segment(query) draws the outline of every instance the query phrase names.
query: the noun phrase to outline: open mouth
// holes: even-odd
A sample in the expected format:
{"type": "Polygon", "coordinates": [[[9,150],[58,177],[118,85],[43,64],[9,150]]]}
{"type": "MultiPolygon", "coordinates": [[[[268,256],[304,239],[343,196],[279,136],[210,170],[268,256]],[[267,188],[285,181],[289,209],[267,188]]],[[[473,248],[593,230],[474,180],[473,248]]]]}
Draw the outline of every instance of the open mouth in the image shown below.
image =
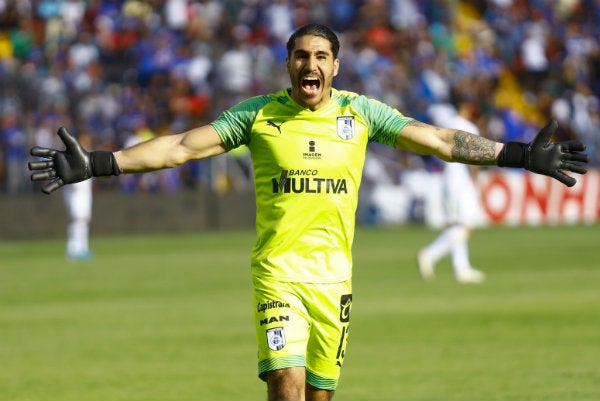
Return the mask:
{"type": "Polygon", "coordinates": [[[318,92],[320,88],[320,81],[318,78],[312,77],[307,77],[302,80],[301,84],[303,91],[307,94],[314,94],[318,92]]]}

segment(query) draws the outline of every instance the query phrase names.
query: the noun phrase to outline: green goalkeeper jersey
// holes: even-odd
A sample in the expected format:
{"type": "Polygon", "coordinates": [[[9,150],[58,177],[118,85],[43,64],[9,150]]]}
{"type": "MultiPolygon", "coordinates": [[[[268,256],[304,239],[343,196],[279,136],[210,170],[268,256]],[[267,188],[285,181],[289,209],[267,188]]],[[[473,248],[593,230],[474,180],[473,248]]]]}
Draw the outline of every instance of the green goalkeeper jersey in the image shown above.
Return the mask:
{"type": "Polygon", "coordinates": [[[352,260],[351,248],[353,242],[358,194],[368,142],[375,141],[393,146],[399,133],[411,119],[381,102],[354,93],[332,89],[332,101],[315,112],[305,108],[293,101],[287,90],[246,100],[224,112],[211,124],[217,131],[228,151],[245,144],[250,149],[253,165],[256,193],[256,221],[257,241],[252,252],[251,264],[253,276],[291,282],[333,283],[351,278],[352,260]]]}

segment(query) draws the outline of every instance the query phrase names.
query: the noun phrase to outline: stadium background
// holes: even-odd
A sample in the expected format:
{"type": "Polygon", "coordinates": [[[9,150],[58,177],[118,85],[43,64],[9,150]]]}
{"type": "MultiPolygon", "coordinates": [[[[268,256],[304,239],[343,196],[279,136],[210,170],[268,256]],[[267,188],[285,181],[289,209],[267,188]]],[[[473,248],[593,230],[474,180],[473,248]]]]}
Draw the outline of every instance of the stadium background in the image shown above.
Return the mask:
{"type": "MultiPolygon", "coordinates": [[[[204,228],[252,227],[250,205],[253,201],[244,172],[244,153],[153,175],[96,181],[92,228],[94,257],[84,265],[64,262],[65,211],[60,192],[46,197],[29,180],[25,165],[29,145],[51,140],[59,123],[71,124],[78,135],[90,133],[97,147],[115,148],[130,140],[204,122],[238,97],[285,85],[282,42],[276,37],[309,19],[332,24],[344,39],[343,72],[335,85],[379,97],[418,117],[450,87],[459,88],[480,110],[478,126],[489,137],[531,133],[540,113],[560,118],[562,139],[577,135],[589,143],[594,170],[569,190],[552,181],[505,169],[489,169],[479,179],[489,193],[491,216],[506,224],[549,222],[542,227],[521,226],[479,230],[472,243],[473,260],[490,278],[484,286],[457,286],[447,260],[433,285],[424,285],[415,268],[415,251],[434,236],[426,226],[358,227],[356,238],[352,345],[336,400],[376,400],[597,401],[600,392],[598,367],[600,330],[596,225],[551,225],[554,221],[598,220],[598,52],[600,2],[592,0],[510,1],[261,1],[64,1],[0,0],[0,114],[2,122],[0,197],[0,395],[10,401],[185,400],[255,400],[264,398],[264,384],[256,379],[255,344],[251,320],[248,251],[255,240],[251,230],[203,232],[204,228]],[[546,37],[546,70],[530,71],[521,51],[527,26],[546,37]],[[127,230],[124,235],[99,234],[127,230]],[[79,47],[88,37],[93,45],[79,47]],[[4,240],[9,234],[24,240],[4,240]],[[151,235],[129,235],[134,230],[151,235]]],[[[365,179],[365,195],[397,193],[405,203],[388,210],[360,206],[363,222],[434,219],[435,213],[426,213],[422,180],[417,197],[406,196],[416,178],[435,180],[438,166],[432,161],[374,146],[369,152],[386,184],[365,179]]]]}
{"type": "MultiPolygon", "coordinates": [[[[342,40],[341,71],[334,83],[337,88],[357,91],[381,100],[422,121],[428,121],[427,107],[438,102],[469,102],[473,107],[481,134],[492,139],[529,141],[550,115],[560,122],[559,140],[582,138],[588,145],[592,167],[600,166],[600,2],[588,0],[518,0],[440,1],[412,0],[318,1],[187,1],[1,0],[0,5],[0,112],[1,124],[0,191],[2,236],[19,236],[36,221],[48,221],[37,235],[58,235],[63,229],[64,212],[59,197],[41,198],[38,185],[30,182],[26,168],[29,148],[34,145],[60,147],[54,132],[62,124],[78,135],[90,135],[93,148],[116,149],[158,135],[182,131],[209,121],[225,108],[246,97],[279,89],[289,83],[285,70],[285,41],[292,30],[306,22],[321,22],[334,28],[342,40]],[[17,225],[14,210],[27,210],[17,225]]],[[[227,217],[228,212],[240,209],[227,203],[228,198],[246,204],[251,202],[251,173],[247,153],[242,149],[228,155],[150,174],[95,181],[95,229],[106,232],[129,228],[148,229],[148,221],[159,217],[165,230],[189,227],[191,212],[203,216],[194,221],[198,228],[251,225],[251,207],[244,216],[227,217]],[[103,216],[116,200],[123,205],[124,218],[110,225],[103,216]],[[181,206],[181,213],[166,215],[164,198],[181,206]],[[211,214],[206,211],[216,207],[221,211],[211,214]]],[[[533,181],[529,175],[488,170],[478,178],[492,200],[486,209],[487,223],[594,222],[600,217],[598,173],[593,170],[569,193],[547,180],[533,181]]],[[[435,224],[436,196],[422,192],[426,185],[408,185],[417,177],[434,177],[440,166],[434,160],[374,145],[369,148],[369,167],[359,217],[365,223],[417,221],[435,224]],[[373,193],[400,194],[395,203],[380,202],[373,193]]]]}

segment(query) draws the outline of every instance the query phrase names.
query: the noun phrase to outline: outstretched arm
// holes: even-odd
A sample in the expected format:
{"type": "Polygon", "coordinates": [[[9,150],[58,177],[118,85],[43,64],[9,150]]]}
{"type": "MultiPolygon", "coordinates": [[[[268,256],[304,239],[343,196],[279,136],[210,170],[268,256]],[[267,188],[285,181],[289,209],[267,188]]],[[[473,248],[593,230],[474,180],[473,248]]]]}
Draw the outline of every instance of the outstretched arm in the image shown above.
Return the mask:
{"type": "Polygon", "coordinates": [[[493,165],[497,164],[497,158],[504,144],[495,142],[477,135],[469,133],[464,131],[439,127],[413,120],[403,130],[396,142],[396,148],[408,150],[427,155],[432,155],[449,162],[457,162],[475,165],[493,165]]]}
{"type": "Polygon", "coordinates": [[[175,167],[191,160],[197,160],[221,154],[226,151],[215,129],[209,124],[180,134],[161,136],[138,144],[132,147],[115,152],[114,157],[122,173],[137,173],[175,167]]]}
{"type": "Polygon", "coordinates": [[[587,163],[589,158],[580,152],[585,151],[585,144],[579,141],[557,142],[550,142],[551,138],[558,126],[555,120],[550,121],[536,136],[531,143],[509,142],[505,144],[496,142],[464,131],[442,128],[430,125],[414,120],[404,128],[396,143],[396,148],[409,150],[424,154],[434,155],[446,161],[475,165],[497,165],[501,167],[520,167],[536,173],[546,175],[556,179],[569,187],[575,185],[577,180],[564,172],[583,174],[588,171],[582,164],[587,163]]]}
{"type": "Polygon", "coordinates": [[[58,134],[65,146],[65,151],[49,148],[33,147],[30,154],[44,159],[29,163],[29,169],[33,172],[30,178],[34,181],[50,181],[41,189],[44,193],[49,194],[64,185],[82,181],[95,176],[106,176],[127,173],[144,172],[174,167],[191,160],[197,160],[224,153],[226,149],[216,131],[212,126],[206,125],[181,134],[158,137],[117,152],[101,151],[88,152],[64,127],[58,128],[58,134]]]}

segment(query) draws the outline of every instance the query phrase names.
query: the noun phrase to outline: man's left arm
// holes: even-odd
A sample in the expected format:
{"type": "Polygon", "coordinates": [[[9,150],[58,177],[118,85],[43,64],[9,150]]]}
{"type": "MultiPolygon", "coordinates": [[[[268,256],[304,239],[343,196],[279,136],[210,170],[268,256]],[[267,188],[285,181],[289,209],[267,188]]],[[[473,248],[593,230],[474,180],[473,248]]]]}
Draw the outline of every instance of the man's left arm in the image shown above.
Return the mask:
{"type": "Polygon", "coordinates": [[[559,125],[553,119],[542,129],[530,143],[513,142],[499,143],[468,132],[437,127],[413,120],[402,131],[396,141],[396,148],[414,151],[421,154],[430,154],[446,161],[475,165],[497,165],[501,167],[517,167],[524,168],[535,173],[549,176],[556,179],[569,187],[574,186],[577,180],[566,173],[571,172],[584,175],[587,171],[584,165],[589,159],[587,155],[582,153],[585,149],[585,144],[579,141],[551,142],[551,138],[559,125]]]}

